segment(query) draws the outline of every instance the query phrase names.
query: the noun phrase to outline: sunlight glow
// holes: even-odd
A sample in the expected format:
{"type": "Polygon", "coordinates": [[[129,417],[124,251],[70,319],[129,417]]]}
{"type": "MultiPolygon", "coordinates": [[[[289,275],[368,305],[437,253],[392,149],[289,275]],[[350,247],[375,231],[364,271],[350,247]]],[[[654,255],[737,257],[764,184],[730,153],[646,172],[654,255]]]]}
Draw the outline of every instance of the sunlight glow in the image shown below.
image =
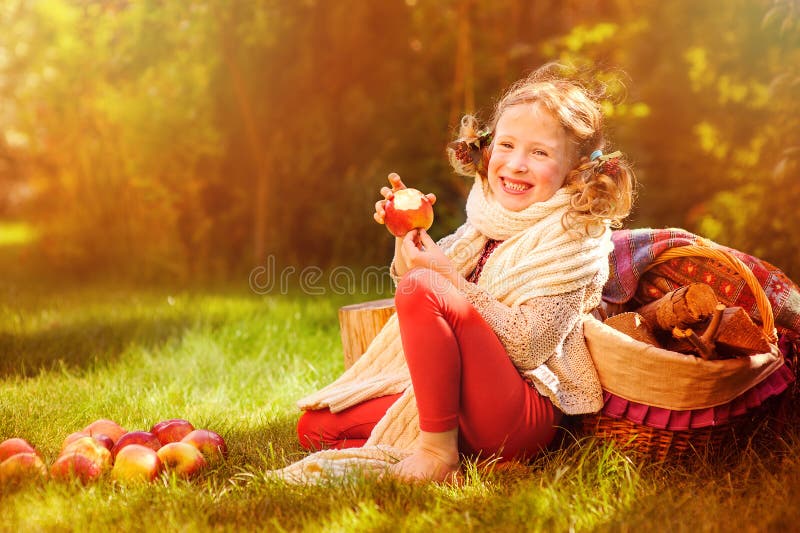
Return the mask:
{"type": "Polygon", "coordinates": [[[5,246],[17,246],[29,244],[35,241],[38,237],[38,233],[32,225],[24,222],[0,222],[0,247],[5,246]]]}

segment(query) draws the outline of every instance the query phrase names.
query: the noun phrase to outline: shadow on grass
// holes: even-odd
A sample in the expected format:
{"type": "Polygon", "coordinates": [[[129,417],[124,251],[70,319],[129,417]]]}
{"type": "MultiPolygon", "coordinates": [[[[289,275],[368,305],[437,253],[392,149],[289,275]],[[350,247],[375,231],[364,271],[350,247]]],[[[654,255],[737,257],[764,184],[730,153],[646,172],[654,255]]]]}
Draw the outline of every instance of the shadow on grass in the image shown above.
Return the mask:
{"type": "Polygon", "coordinates": [[[80,369],[115,361],[125,350],[134,345],[150,349],[163,345],[172,340],[180,340],[188,329],[201,322],[209,325],[208,319],[202,320],[195,316],[188,315],[179,317],[134,318],[119,320],[99,321],[95,319],[62,325],[56,324],[32,333],[18,333],[0,332],[0,377],[14,376],[31,377],[43,370],[51,370],[59,368],[80,369]]]}

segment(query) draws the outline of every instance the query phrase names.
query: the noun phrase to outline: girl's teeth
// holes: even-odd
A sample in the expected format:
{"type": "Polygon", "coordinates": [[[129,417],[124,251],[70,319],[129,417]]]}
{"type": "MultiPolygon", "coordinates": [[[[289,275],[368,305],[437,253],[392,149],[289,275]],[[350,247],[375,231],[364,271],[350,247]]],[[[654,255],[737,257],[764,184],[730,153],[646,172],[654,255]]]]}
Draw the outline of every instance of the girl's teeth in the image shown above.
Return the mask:
{"type": "Polygon", "coordinates": [[[527,190],[529,185],[512,183],[506,180],[504,180],[505,187],[513,190],[521,192],[527,190]]]}

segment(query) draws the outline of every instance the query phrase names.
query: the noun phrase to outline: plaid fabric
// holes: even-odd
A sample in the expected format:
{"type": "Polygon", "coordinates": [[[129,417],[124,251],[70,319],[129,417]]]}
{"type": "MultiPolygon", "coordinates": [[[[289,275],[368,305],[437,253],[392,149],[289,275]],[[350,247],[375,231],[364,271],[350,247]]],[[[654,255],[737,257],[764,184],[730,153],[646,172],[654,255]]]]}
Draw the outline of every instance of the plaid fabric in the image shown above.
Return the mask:
{"type": "MultiPolygon", "coordinates": [[[[603,299],[612,303],[623,304],[632,300],[644,303],[661,297],[664,293],[692,282],[702,282],[712,286],[722,302],[728,306],[740,306],[755,318],[759,318],[754,296],[742,278],[728,268],[706,258],[697,257],[672,259],[646,272],[647,268],[658,255],[669,248],[697,243],[700,237],[681,229],[640,229],[616,231],[612,236],[614,250],[610,258],[610,277],[604,288],[603,299]]],[[[793,333],[800,336],[800,289],[780,270],[767,262],[733,249],[703,239],[704,243],[728,252],[740,259],[751,269],[764,290],[771,304],[779,334],[793,333]]]]}

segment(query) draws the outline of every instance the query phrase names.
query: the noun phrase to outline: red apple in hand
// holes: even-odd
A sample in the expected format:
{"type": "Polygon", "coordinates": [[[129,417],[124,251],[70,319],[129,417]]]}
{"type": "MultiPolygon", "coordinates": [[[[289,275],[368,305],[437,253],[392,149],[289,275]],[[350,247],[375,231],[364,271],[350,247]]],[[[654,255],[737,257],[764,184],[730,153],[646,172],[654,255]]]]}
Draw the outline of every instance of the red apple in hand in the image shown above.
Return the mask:
{"type": "Polygon", "coordinates": [[[130,443],[118,451],[111,473],[112,478],[118,481],[124,482],[151,481],[157,476],[161,468],[161,461],[156,452],[152,448],[139,444],[130,443]]]}
{"type": "Polygon", "coordinates": [[[177,442],[195,429],[191,423],[183,419],[170,419],[159,422],[151,428],[150,432],[156,436],[162,445],[172,442],[177,442]]]}
{"type": "Polygon", "coordinates": [[[223,438],[218,434],[212,431],[204,429],[197,429],[186,435],[181,442],[188,443],[197,448],[209,462],[215,462],[222,459],[227,456],[227,446],[223,438]]]}
{"type": "Polygon", "coordinates": [[[159,439],[153,433],[144,431],[133,431],[122,435],[111,450],[112,458],[116,458],[121,449],[129,445],[134,444],[146,446],[156,452],[161,446],[159,439]]]}
{"type": "Polygon", "coordinates": [[[414,188],[406,188],[395,191],[391,197],[387,200],[384,207],[385,211],[384,222],[390,232],[397,237],[403,237],[409,231],[416,229],[429,229],[432,225],[434,216],[431,202],[424,194],[414,188]]]}
{"type": "Polygon", "coordinates": [[[201,452],[191,444],[183,442],[172,442],[164,445],[156,452],[164,467],[167,471],[171,471],[182,477],[188,478],[197,473],[207,465],[207,463],[201,452]]]}
{"type": "Polygon", "coordinates": [[[0,462],[2,462],[8,458],[19,453],[36,453],[32,445],[22,438],[10,438],[0,443],[0,462]]]}
{"type": "Polygon", "coordinates": [[[13,455],[0,462],[0,485],[11,483],[20,482],[29,479],[33,479],[44,478],[47,474],[47,468],[39,456],[34,452],[22,452],[13,455]]]}

